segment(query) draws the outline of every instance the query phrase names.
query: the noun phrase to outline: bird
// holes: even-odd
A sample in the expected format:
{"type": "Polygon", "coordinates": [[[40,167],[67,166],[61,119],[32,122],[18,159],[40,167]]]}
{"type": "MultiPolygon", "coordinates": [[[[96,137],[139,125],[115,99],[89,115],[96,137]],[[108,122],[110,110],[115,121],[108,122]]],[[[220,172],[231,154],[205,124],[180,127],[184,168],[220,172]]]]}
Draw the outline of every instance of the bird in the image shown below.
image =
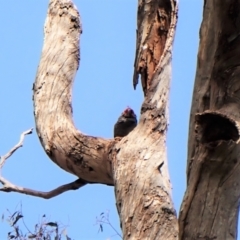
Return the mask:
{"type": "Polygon", "coordinates": [[[118,119],[114,126],[114,138],[117,137],[122,137],[126,136],[130,132],[137,126],[137,118],[133,110],[129,107],[127,107],[123,112],[119,118],[118,119]]]}

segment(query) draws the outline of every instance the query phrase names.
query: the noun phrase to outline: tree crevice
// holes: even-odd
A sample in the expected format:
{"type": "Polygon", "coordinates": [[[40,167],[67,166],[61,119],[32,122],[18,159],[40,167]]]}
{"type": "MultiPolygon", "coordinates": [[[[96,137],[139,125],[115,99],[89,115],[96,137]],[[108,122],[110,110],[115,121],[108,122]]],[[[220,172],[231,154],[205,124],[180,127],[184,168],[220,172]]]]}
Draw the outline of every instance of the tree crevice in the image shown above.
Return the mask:
{"type": "Polygon", "coordinates": [[[222,140],[224,141],[228,141],[233,140],[231,141],[237,142],[239,139],[239,130],[237,122],[235,121],[231,118],[226,115],[219,112],[213,111],[204,111],[206,112],[200,114],[196,114],[196,128],[195,126],[196,138],[202,143],[209,143],[222,140]]]}
{"type": "Polygon", "coordinates": [[[170,28],[172,21],[176,3],[173,1],[164,0],[158,1],[151,0],[147,2],[142,1],[144,0],[139,0],[138,7],[138,24],[137,37],[137,44],[135,60],[134,66],[133,85],[135,89],[138,82],[138,75],[141,74],[141,82],[145,97],[149,89],[154,78],[154,74],[156,70],[159,65],[159,61],[163,54],[167,41],[170,28]]]}

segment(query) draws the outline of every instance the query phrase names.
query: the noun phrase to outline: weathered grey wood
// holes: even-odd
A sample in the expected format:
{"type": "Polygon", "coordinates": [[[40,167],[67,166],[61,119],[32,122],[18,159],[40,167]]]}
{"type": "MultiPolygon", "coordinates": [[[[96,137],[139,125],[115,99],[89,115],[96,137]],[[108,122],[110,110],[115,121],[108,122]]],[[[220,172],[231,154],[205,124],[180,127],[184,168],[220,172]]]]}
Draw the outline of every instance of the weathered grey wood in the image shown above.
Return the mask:
{"type": "Polygon", "coordinates": [[[79,177],[84,184],[88,182],[115,185],[116,200],[122,228],[124,239],[178,239],[178,224],[171,196],[171,186],[168,173],[166,150],[166,136],[168,124],[168,100],[171,75],[171,67],[172,47],[177,19],[177,8],[175,0],[161,0],[139,1],[137,46],[135,72],[135,81],[138,74],[144,75],[147,84],[144,88],[145,99],[141,109],[141,115],[139,124],[130,134],[123,138],[117,138],[110,140],[88,136],[83,134],[75,128],[72,118],[71,95],[73,80],[79,64],[79,38],[81,31],[81,25],[77,9],[70,0],[50,0],[48,15],[46,19],[44,45],[35,83],[33,87],[34,95],[34,112],[38,136],[45,151],[56,164],[65,170],[79,177]],[[146,60],[144,73],[140,71],[139,64],[146,60]],[[151,50],[156,54],[151,59],[151,50]]]}
{"type": "Polygon", "coordinates": [[[45,25],[44,32],[44,43],[40,62],[34,86],[34,112],[38,136],[46,153],[56,164],[65,170],[87,181],[108,184],[113,184],[111,165],[108,156],[108,148],[112,141],[84,135],[75,128],[72,118],[71,93],[74,77],[79,65],[79,39],[81,31],[81,24],[78,11],[70,0],[51,0],[49,6],[48,14],[45,25]]]}
{"type": "Polygon", "coordinates": [[[239,155],[240,151],[239,144],[240,102],[240,60],[239,56],[240,52],[240,13],[239,15],[240,4],[240,0],[212,0],[210,1],[204,1],[204,7],[203,20],[200,32],[200,44],[199,48],[197,70],[195,82],[190,121],[188,151],[187,188],[181,208],[179,221],[180,229],[180,239],[188,240],[197,239],[211,239],[226,240],[237,239],[237,228],[240,190],[240,169],[239,164],[240,160],[239,155]]]}
{"type": "MultiPolygon", "coordinates": [[[[151,240],[158,239],[178,239],[178,225],[175,211],[171,197],[171,186],[168,171],[168,163],[166,153],[166,136],[168,124],[168,106],[169,88],[171,77],[171,67],[172,45],[175,31],[177,14],[177,9],[175,1],[143,1],[139,0],[138,22],[137,49],[135,65],[135,76],[142,73],[139,69],[137,63],[141,63],[136,59],[148,59],[146,63],[144,72],[148,72],[152,76],[145,79],[147,86],[143,85],[144,92],[146,96],[141,109],[141,117],[138,126],[126,137],[116,144],[113,159],[115,191],[117,206],[121,221],[124,239],[147,239],[151,240]],[[151,51],[156,51],[158,54],[158,61],[152,70],[154,60],[149,57],[151,51]],[[165,30],[160,31],[164,24],[165,30]]],[[[140,77],[146,77],[145,73],[140,77]]]]}

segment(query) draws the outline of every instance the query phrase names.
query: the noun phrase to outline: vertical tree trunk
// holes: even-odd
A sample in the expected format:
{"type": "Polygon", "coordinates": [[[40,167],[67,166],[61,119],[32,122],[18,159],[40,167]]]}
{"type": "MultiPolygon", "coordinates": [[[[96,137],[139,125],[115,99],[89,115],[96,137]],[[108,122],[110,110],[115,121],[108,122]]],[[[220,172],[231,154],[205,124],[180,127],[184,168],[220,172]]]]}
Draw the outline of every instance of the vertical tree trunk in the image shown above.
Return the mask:
{"type": "Polygon", "coordinates": [[[239,140],[240,106],[240,66],[240,39],[239,35],[240,31],[240,0],[212,0],[210,1],[204,1],[204,7],[203,20],[200,33],[200,43],[196,76],[193,97],[189,133],[189,139],[187,181],[187,188],[181,208],[179,221],[180,229],[180,239],[209,239],[228,240],[237,238],[237,228],[240,190],[239,140]]]}
{"type": "Polygon", "coordinates": [[[171,187],[168,172],[166,150],[166,136],[168,124],[168,107],[169,87],[171,76],[171,64],[172,46],[176,23],[176,19],[177,9],[174,1],[159,1],[155,0],[149,1],[140,1],[138,8],[138,23],[137,50],[135,63],[134,86],[137,82],[137,75],[141,74],[143,89],[146,97],[141,109],[141,117],[138,126],[126,137],[121,140],[116,146],[113,153],[113,161],[115,192],[117,205],[122,227],[124,239],[147,239],[151,240],[158,239],[167,239],[169,240],[178,238],[178,225],[175,211],[171,197],[171,187]]]}

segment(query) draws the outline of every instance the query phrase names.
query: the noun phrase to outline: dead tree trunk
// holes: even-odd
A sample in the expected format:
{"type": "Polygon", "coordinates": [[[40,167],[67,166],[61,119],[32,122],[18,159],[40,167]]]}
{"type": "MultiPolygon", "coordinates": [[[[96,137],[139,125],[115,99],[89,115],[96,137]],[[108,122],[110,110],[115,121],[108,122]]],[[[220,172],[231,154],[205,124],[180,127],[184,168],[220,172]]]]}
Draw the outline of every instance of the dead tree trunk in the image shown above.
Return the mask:
{"type": "Polygon", "coordinates": [[[81,25],[78,12],[70,0],[51,0],[45,27],[45,39],[41,58],[34,87],[34,111],[38,135],[47,154],[57,165],[87,182],[115,185],[116,200],[122,228],[124,239],[178,239],[178,225],[175,212],[171,198],[171,187],[168,174],[166,152],[166,134],[168,123],[168,97],[171,74],[171,64],[172,46],[176,24],[177,5],[174,0],[152,0],[147,2],[139,0],[138,13],[138,24],[137,47],[135,66],[134,85],[137,81],[137,75],[141,73],[144,91],[146,96],[141,109],[141,117],[138,125],[127,137],[108,140],[84,135],[76,129],[72,121],[71,92],[74,75],[78,68],[79,62],[79,36],[81,32],[81,25]]]}
{"type": "Polygon", "coordinates": [[[237,239],[237,230],[240,188],[239,142],[240,120],[240,66],[240,40],[239,36],[240,30],[240,0],[212,0],[210,1],[204,1],[204,7],[203,20],[200,32],[200,43],[197,68],[190,120],[188,151],[187,190],[181,208],[179,221],[180,231],[180,239],[213,239],[224,240],[237,239]]]}
{"type": "MultiPolygon", "coordinates": [[[[178,225],[171,197],[171,187],[168,173],[166,151],[166,135],[168,124],[168,99],[171,71],[172,46],[177,18],[177,8],[175,0],[139,0],[138,8],[137,45],[133,82],[135,88],[140,74],[145,98],[141,108],[141,116],[138,126],[126,137],[108,140],[84,135],[75,128],[72,118],[71,95],[73,80],[79,64],[79,39],[81,31],[81,24],[78,11],[71,0],[50,0],[48,15],[46,20],[44,45],[35,83],[33,87],[34,95],[34,112],[38,136],[45,151],[52,160],[63,169],[77,176],[79,179],[47,193],[35,191],[17,186],[0,176],[0,181],[4,186],[1,191],[14,191],[47,198],[55,196],[65,191],[78,188],[90,183],[100,183],[115,186],[116,201],[124,239],[178,239],[178,225]]],[[[238,92],[240,88],[240,66],[239,62],[240,44],[240,0],[213,0],[204,2],[204,12],[200,35],[201,39],[198,56],[198,62],[190,121],[187,184],[187,188],[180,211],[179,226],[180,239],[209,239],[228,240],[237,238],[237,229],[240,189],[239,144],[240,122],[240,102],[238,92]]],[[[0,169],[12,153],[22,145],[23,138],[0,162],[0,169]]],[[[31,133],[31,130],[22,134],[31,133]]]]}
{"type": "Polygon", "coordinates": [[[171,75],[171,63],[172,45],[176,22],[176,7],[174,1],[139,1],[138,8],[138,15],[137,48],[135,64],[134,83],[135,87],[137,83],[138,74],[141,74],[142,85],[145,96],[145,99],[141,109],[141,117],[137,128],[129,135],[116,145],[113,159],[115,191],[118,211],[121,220],[124,239],[178,239],[178,227],[176,219],[176,215],[171,198],[171,189],[167,166],[166,145],[166,133],[168,125],[168,98],[171,75]]]}

